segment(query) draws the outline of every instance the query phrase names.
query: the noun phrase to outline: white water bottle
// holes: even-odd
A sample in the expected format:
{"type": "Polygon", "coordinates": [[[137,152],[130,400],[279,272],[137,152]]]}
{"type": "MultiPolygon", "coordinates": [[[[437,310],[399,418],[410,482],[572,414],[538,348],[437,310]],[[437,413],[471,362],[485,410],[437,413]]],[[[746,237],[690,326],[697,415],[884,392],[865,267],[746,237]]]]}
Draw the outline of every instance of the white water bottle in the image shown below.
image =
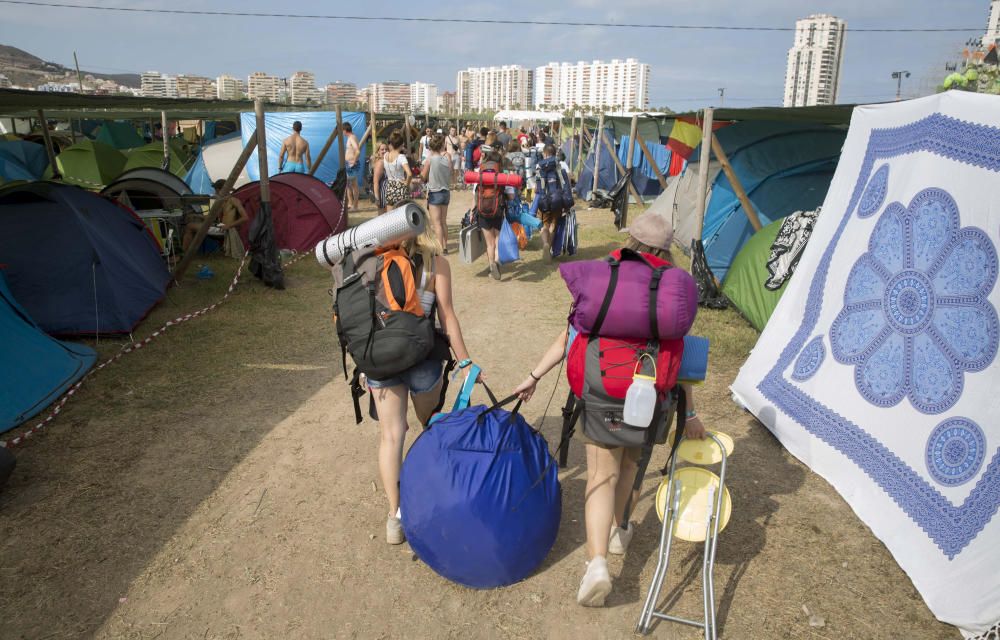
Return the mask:
{"type": "Polygon", "coordinates": [[[638,367],[633,376],[633,381],[627,391],[623,413],[623,421],[627,424],[634,427],[645,428],[649,427],[654,413],[657,399],[657,392],[655,388],[656,375],[649,376],[638,373],[638,367]]]}

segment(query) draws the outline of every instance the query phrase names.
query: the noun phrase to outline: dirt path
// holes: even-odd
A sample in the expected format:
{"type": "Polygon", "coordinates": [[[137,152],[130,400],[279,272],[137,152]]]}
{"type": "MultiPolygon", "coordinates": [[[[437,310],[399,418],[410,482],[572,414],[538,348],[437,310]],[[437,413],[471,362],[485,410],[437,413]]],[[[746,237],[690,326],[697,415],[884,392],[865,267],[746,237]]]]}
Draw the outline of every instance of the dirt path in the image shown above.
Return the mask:
{"type": "MultiPolygon", "coordinates": [[[[582,445],[573,442],[569,467],[561,474],[564,499],[562,526],[556,546],[535,576],[508,589],[473,591],[450,584],[417,560],[407,546],[391,547],[383,543],[385,508],[375,465],[377,430],[370,421],[356,427],[329,319],[328,279],[309,257],[288,270],[289,290],[275,293],[247,280],[231,301],[203,319],[169,331],[163,338],[96,377],[46,433],[18,452],[19,470],[0,496],[0,632],[4,638],[591,638],[630,638],[653,569],[659,522],[650,508],[659,473],[651,471],[635,514],[640,530],[627,558],[610,561],[616,588],[605,610],[580,609],[573,600],[584,562],[582,445]]],[[[727,388],[755,336],[732,312],[702,312],[695,332],[714,338],[710,381],[699,394],[700,414],[736,439],[730,485],[734,504],[732,521],[720,540],[716,582],[723,638],[955,638],[956,631],[935,621],[908,580],[883,547],[827,484],[789,456],[768,432],[730,403],[727,388]],[[825,627],[810,627],[803,606],[825,619],[825,627]]],[[[499,393],[516,384],[562,326],[569,297],[553,268],[538,262],[537,243],[505,284],[486,279],[482,265],[454,264],[457,306],[471,351],[499,393]]],[[[681,615],[697,615],[701,600],[696,546],[679,543],[668,585],[681,615]]],[[[188,280],[142,329],[220,296],[233,263],[217,260],[215,281],[188,280]]],[[[618,240],[605,211],[582,212],[584,257],[600,256],[618,240]]],[[[524,415],[537,426],[557,377],[547,377],[524,415]]],[[[566,383],[561,379],[543,429],[554,446],[566,383]]],[[[699,638],[690,628],[659,624],[653,634],[663,638],[699,638]]],[[[452,206],[451,221],[456,224],[468,198],[463,192],[452,206]]],[[[658,451],[650,470],[661,467],[665,452],[658,451]]],[[[112,354],[119,346],[104,342],[101,351],[112,354]]]]}

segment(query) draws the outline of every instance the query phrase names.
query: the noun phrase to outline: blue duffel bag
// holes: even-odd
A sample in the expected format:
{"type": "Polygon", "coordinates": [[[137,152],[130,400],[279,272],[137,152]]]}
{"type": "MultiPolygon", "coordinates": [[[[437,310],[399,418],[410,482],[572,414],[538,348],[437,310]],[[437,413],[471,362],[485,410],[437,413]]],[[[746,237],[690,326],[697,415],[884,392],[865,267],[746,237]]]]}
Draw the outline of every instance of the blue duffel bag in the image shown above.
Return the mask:
{"type": "Polygon", "coordinates": [[[498,403],[490,392],[494,405],[467,407],[478,369],[473,366],[452,412],[437,416],[416,440],[405,458],[400,477],[400,502],[402,525],[408,541],[416,555],[442,577],[472,588],[494,588],[519,582],[538,568],[555,542],[561,518],[561,492],[556,463],[543,436],[529,425],[518,412],[520,402],[509,412],[501,407],[515,399],[514,395],[498,403]]]}

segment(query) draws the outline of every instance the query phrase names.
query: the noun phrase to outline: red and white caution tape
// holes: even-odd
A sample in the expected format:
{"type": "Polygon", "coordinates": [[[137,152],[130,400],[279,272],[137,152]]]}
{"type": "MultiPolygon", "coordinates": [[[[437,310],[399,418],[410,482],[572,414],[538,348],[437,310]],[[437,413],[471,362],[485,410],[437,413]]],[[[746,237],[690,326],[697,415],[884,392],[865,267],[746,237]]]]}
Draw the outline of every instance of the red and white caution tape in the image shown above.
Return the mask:
{"type": "MultiPolygon", "coordinates": [[[[218,307],[228,299],[235,289],[240,280],[242,273],[250,254],[247,252],[242,259],[231,283],[225,295],[218,301],[202,309],[178,317],[167,322],[143,340],[130,344],[112,357],[91,369],[56,401],[52,409],[45,418],[23,433],[9,440],[0,441],[0,448],[6,448],[10,449],[22,444],[55,419],[63,409],[66,404],[77,392],[87,379],[99,371],[121,359],[125,355],[141,349],[163,334],[167,329],[204,315],[218,307]]],[[[302,254],[285,265],[287,266],[308,254],[302,254]]]]}

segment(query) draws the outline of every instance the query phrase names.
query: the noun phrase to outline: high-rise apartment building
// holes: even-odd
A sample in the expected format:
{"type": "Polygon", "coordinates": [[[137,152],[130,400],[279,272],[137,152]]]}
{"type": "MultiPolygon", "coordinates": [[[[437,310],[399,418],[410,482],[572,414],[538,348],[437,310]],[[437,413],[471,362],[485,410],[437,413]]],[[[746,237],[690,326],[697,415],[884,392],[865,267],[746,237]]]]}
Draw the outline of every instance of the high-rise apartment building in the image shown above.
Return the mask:
{"type": "Polygon", "coordinates": [[[141,74],[140,81],[140,92],[143,97],[172,98],[178,98],[178,91],[177,78],[154,71],[148,71],[141,74]]]}
{"type": "Polygon", "coordinates": [[[246,93],[246,83],[242,80],[238,78],[223,74],[216,79],[216,97],[221,100],[239,100],[244,98],[246,93]]]}
{"type": "Polygon", "coordinates": [[[533,70],[516,65],[470,68],[457,72],[457,99],[459,107],[463,112],[492,111],[504,109],[522,109],[530,107],[534,95],[533,82],[533,70]]]}
{"type": "Polygon", "coordinates": [[[249,99],[261,99],[267,102],[275,103],[279,101],[279,97],[284,84],[281,79],[275,76],[271,76],[263,72],[255,72],[248,77],[247,84],[247,94],[249,99]]]}
{"type": "Polygon", "coordinates": [[[988,47],[994,44],[1000,44],[1000,0],[992,0],[989,13],[987,28],[982,41],[983,47],[988,47]]]}
{"type": "Polygon", "coordinates": [[[568,108],[576,105],[627,111],[648,109],[649,99],[650,66],[635,59],[622,60],[564,63],[553,62],[534,70],[534,102],[536,106],[547,105],[568,108]]]}
{"type": "Polygon", "coordinates": [[[410,85],[410,108],[415,113],[430,113],[437,110],[437,88],[435,84],[431,84],[420,82],[415,82],[410,85]]]}
{"type": "Polygon", "coordinates": [[[389,81],[378,83],[373,83],[368,86],[368,102],[375,107],[376,111],[383,112],[408,112],[410,108],[411,89],[409,84],[396,81],[389,81]]]}
{"type": "Polygon", "coordinates": [[[458,112],[457,101],[457,93],[453,91],[449,92],[447,91],[440,94],[437,99],[437,112],[444,114],[455,114],[458,112]]]}
{"type": "Polygon", "coordinates": [[[325,95],[316,88],[315,76],[312,72],[304,71],[298,71],[293,74],[289,80],[289,95],[291,104],[296,105],[312,105],[317,106],[324,102],[325,95]]]}
{"type": "Polygon", "coordinates": [[[797,21],[794,43],[788,54],[784,99],[784,107],[836,104],[842,65],[846,22],[830,15],[818,14],[797,21]]]}
{"type": "Polygon", "coordinates": [[[349,104],[358,102],[358,88],[354,83],[337,81],[332,83],[327,84],[325,88],[325,95],[327,104],[334,105],[340,104],[341,105],[349,104]]]}
{"type": "Polygon", "coordinates": [[[179,98],[214,99],[217,93],[215,85],[211,79],[206,77],[185,75],[177,75],[176,81],[177,85],[177,93],[179,98]]]}

